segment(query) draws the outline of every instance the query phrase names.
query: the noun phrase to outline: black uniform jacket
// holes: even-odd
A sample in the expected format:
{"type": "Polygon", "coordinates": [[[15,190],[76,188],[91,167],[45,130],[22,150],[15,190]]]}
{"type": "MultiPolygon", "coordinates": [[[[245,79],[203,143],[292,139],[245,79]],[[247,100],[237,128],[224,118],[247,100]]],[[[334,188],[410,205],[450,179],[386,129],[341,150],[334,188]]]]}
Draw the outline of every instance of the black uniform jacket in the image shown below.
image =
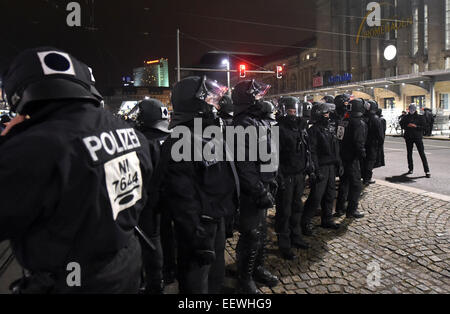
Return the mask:
{"type": "Polygon", "coordinates": [[[76,262],[80,264],[83,276],[95,273],[114,258],[117,252],[129,244],[140,213],[147,199],[147,185],[152,173],[152,163],[145,137],[125,123],[104,110],[92,104],[74,101],[50,104],[26,121],[14,127],[8,136],[1,139],[0,154],[0,174],[2,197],[0,208],[0,241],[11,238],[16,256],[22,266],[33,272],[46,272],[57,273],[64,270],[68,262],[76,262]]]}
{"type": "MultiPolygon", "coordinates": [[[[190,130],[190,143],[187,144],[183,134],[178,138],[171,136],[164,145],[170,145],[171,157],[164,174],[163,183],[164,197],[167,207],[172,215],[175,222],[187,243],[191,244],[194,249],[202,249],[204,237],[201,233],[204,218],[217,220],[234,214],[238,207],[237,175],[233,169],[234,165],[227,161],[215,160],[206,160],[201,152],[207,144],[211,142],[211,138],[205,138],[200,134],[194,134],[194,127],[180,126],[190,130]],[[186,153],[186,158],[182,158],[181,153],[186,153]],[[173,157],[180,153],[176,158],[173,157]]],[[[223,141],[216,145],[224,145],[223,141]]],[[[177,126],[173,133],[177,133],[177,126]]],[[[212,154],[215,149],[210,149],[212,154]]]]}
{"type": "Polygon", "coordinates": [[[403,117],[400,122],[401,127],[405,130],[404,137],[406,139],[422,139],[423,137],[423,132],[425,125],[425,121],[424,117],[419,115],[416,111],[414,114],[408,114],[403,117]],[[410,124],[414,124],[418,127],[411,127],[407,126],[410,124]]]}

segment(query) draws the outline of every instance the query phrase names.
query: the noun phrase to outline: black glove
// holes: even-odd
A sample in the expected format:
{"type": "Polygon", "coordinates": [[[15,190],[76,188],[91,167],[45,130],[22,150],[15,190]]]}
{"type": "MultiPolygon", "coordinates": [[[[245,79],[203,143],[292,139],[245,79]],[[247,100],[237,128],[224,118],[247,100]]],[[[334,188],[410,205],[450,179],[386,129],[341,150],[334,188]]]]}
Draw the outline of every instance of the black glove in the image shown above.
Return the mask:
{"type": "Polygon", "coordinates": [[[337,168],[337,173],[339,177],[342,177],[344,174],[344,167],[341,165],[340,164],[337,168]]]}
{"type": "Polygon", "coordinates": [[[324,175],[322,174],[321,173],[321,172],[317,170],[315,174],[316,176],[316,182],[319,182],[325,179],[324,175]]]}
{"type": "Polygon", "coordinates": [[[276,180],[272,180],[274,181],[271,181],[269,185],[270,193],[273,195],[277,195],[277,194],[279,187],[279,186],[276,180]]]}
{"type": "Polygon", "coordinates": [[[271,193],[266,190],[263,190],[266,192],[263,194],[256,200],[256,204],[258,209],[268,209],[273,207],[275,203],[275,200],[271,193]]]}
{"type": "Polygon", "coordinates": [[[284,191],[286,189],[285,180],[284,178],[280,173],[277,177],[278,189],[282,191],[284,191]]]}
{"type": "Polygon", "coordinates": [[[309,174],[310,185],[311,184],[312,184],[316,182],[317,180],[316,174],[313,172],[309,174]]]}

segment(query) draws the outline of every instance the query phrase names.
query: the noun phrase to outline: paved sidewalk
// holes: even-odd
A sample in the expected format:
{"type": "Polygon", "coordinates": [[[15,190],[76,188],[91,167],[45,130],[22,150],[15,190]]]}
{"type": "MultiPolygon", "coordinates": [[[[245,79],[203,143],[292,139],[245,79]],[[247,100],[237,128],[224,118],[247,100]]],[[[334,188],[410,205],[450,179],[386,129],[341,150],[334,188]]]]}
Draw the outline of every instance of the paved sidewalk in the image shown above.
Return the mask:
{"type": "MultiPolygon", "coordinates": [[[[335,231],[322,229],[318,226],[314,230],[314,236],[305,239],[313,246],[308,250],[294,250],[299,256],[297,260],[288,262],[279,257],[273,226],[275,211],[271,210],[269,214],[269,229],[270,241],[267,265],[270,270],[281,278],[281,282],[276,288],[259,287],[264,294],[282,293],[293,294],[355,293],[359,294],[378,293],[450,293],[450,202],[446,196],[430,194],[420,190],[405,187],[385,182],[380,182],[366,189],[360,203],[360,208],[367,216],[360,220],[338,219],[342,224],[341,230],[335,231]]],[[[234,237],[227,242],[226,251],[227,275],[226,281],[227,293],[234,293],[236,284],[235,249],[238,237],[237,232],[234,237]]],[[[18,266],[14,263],[8,271],[17,275],[7,277],[16,279],[20,273],[18,266]]],[[[177,293],[177,283],[166,287],[166,293],[177,293]]],[[[0,282],[0,293],[7,293],[7,282],[0,282]]],[[[316,216],[314,223],[318,225],[320,220],[316,216]]]]}
{"type": "MultiPolygon", "coordinates": [[[[299,257],[294,261],[285,261],[278,255],[273,228],[274,209],[269,215],[271,241],[269,247],[268,268],[281,278],[281,283],[275,288],[260,287],[261,292],[268,294],[277,293],[297,294],[350,293],[364,294],[373,293],[450,293],[450,202],[415,193],[397,189],[392,185],[375,184],[366,189],[359,208],[366,213],[366,217],[360,220],[338,219],[342,224],[341,230],[336,231],[326,230],[317,226],[314,231],[314,236],[307,239],[313,247],[307,251],[295,250],[299,257]]],[[[238,235],[227,242],[227,262],[229,275],[235,276],[235,249],[238,235]]],[[[231,277],[226,280],[231,290],[236,282],[231,277]]],[[[316,216],[315,224],[319,224],[319,220],[316,216]]]]}

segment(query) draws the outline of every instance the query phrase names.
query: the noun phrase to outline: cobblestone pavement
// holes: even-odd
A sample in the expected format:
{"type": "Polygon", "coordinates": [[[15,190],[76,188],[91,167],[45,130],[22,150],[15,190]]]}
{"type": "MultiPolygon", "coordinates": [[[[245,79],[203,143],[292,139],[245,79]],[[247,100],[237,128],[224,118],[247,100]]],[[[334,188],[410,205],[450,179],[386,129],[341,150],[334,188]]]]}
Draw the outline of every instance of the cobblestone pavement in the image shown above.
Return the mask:
{"type": "MultiPolygon", "coordinates": [[[[337,219],[341,224],[341,230],[327,230],[319,227],[319,217],[314,218],[316,226],[313,237],[304,237],[311,245],[310,250],[295,250],[299,258],[293,261],[284,261],[278,253],[273,225],[275,210],[269,212],[269,230],[270,238],[267,268],[280,277],[281,282],[278,286],[271,289],[267,287],[259,287],[261,292],[266,294],[281,293],[294,294],[355,293],[359,294],[378,293],[450,293],[450,203],[436,199],[375,184],[365,191],[360,203],[360,208],[366,215],[362,220],[337,219]]],[[[238,234],[228,241],[226,249],[227,271],[227,284],[232,290],[236,283],[235,278],[235,248],[238,238],[238,234]]]]}

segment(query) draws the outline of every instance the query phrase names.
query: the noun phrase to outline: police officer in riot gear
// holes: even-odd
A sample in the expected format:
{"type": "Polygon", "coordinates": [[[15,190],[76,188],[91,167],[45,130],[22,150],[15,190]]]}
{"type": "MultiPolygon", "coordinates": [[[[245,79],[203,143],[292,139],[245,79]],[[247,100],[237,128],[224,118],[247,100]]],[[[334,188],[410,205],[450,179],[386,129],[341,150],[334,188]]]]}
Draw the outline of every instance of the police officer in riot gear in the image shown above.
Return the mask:
{"type": "Polygon", "coordinates": [[[408,174],[412,174],[414,169],[412,154],[414,143],[416,146],[422,161],[425,174],[427,178],[431,177],[430,171],[426,155],[425,156],[423,141],[423,132],[425,125],[424,117],[419,115],[417,112],[417,108],[415,104],[411,104],[409,107],[409,113],[400,120],[400,124],[403,130],[405,130],[404,135],[405,140],[407,148],[407,152],[408,166],[409,170],[408,174]]]}
{"type": "Polygon", "coordinates": [[[150,197],[140,218],[139,224],[148,239],[145,240],[141,238],[141,242],[145,275],[145,292],[151,294],[162,294],[164,289],[163,272],[163,252],[160,235],[161,225],[161,213],[166,211],[164,208],[164,201],[160,197],[161,182],[170,157],[170,153],[167,148],[163,150],[163,144],[170,135],[168,118],[169,116],[168,108],[163,105],[159,100],[153,99],[140,101],[137,105],[136,121],[137,129],[143,133],[147,139],[153,158],[153,168],[155,169],[150,184],[149,193],[150,197]]]}
{"type": "Polygon", "coordinates": [[[69,54],[54,48],[44,48],[28,49],[15,58],[3,78],[3,88],[12,111],[18,114],[14,123],[18,122],[3,139],[0,148],[0,177],[3,183],[2,192],[9,196],[2,200],[0,215],[0,241],[10,239],[14,248],[14,254],[27,275],[14,285],[14,291],[20,293],[137,293],[140,285],[141,263],[141,248],[134,231],[140,214],[147,200],[148,182],[153,170],[149,149],[144,136],[100,107],[101,97],[94,85],[95,81],[90,68],[69,54]]]}
{"type": "Polygon", "coordinates": [[[310,165],[310,157],[307,128],[307,123],[302,117],[302,113],[303,107],[298,98],[292,97],[282,97],[279,102],[285,108],[287,115],[279,120],[278,125],[280,129],[280,167],[278,175],[279,187],[277,198],[275,231],[277,232],[278,240],[278,244],[281,255],[284,259],[291,260],[296,257],[291,248],[300,248],[305,249],[309,248],[309,244],[302,239],[301,226],[301,220],[303,212],[303,206],[302,197],[305,186],[305,176],[308,172],[308,168],[310,165]]]}
{"type": "MultiPolygon", "coordinates": [[[[276,172],[263,172],[264,163],[260,160],[249,161],[251,143],[247,137],[245,144],[245,151],[246,161],[237,161],[236,164],[240,180],[241,191],[240,204],[240,214],[239,229],[240,235],[236,250],[237,257],[238,279],[241,293],[252,294],[260,293],[256,287],[255,280],[269,286],[274,286],[278,284],[278,278],[264,268],[266,239],[267,235],[267,210],[275,204],[274,196],[276,183],[276,172]]],[[[235,109],[234,126],[263,128],[270,131],[271,125],[263,117],[260,100],[271,86],[251,80],[245,80],[236,85],[233,91],[232,96],[235,109]]],[[[266,142],[271,144],[271,138],[267,137],[266,142]]]]}
{"type": "Polygon", "coordinates": [[[335,136],[330,130],[329,125],[329,118],[331,110],[330,105],[321,103],[313,107],[312,114],[313,125],[308,131],[310,143],[311,155],[315,171],[314,175],[311,176],[311,191],[307,201],[306,200],[305,208],[302,220],[302,230],[305,235],[312,235],[312,226],[311,221],[315,211],[322,205],[321,224],[322,228],[338,229],[339,225],[335,223],[332,214],[332,210],[336,192],[335,182],[336,172],[336,167],[340,167],[339,152],[335,136]]]}
{"type": "Polygon", "coordinates": [[[368,124],[367,126],[368,130],[366,144],[366,158],[365,158],[362,172],[363,184],[368,185],[376,182],[372,179],[373,171],[379,152],[380,146],[382,146],[384,141],[384,132],[383,125],[380,119],[377,115],[378,107],[378,103],[373,100],[369,100],[368,102],[370,106],[368,117],[368,124]]]}
{"type": "MultiPolygon", "coordinates": [[[[164,187],[166,204],[174,220],[178,251],[178,273],[179,291],[183,294],[214,294],[221,293],[225,270],[224,254],[225,246],[225,221],[224,217],[234,215],[238,206],[238,177],[233,163],[225,161],[225,156],[218,156],[210,158],[203,155],[203,151],[207,144],[210,151],[219,149],[218,145],[222,146],[225,142],[218,140],[212,142],[212,137],[202,134],[206,127],[216,125],[217,121],[215,112],[218,108],[220,100],[228,89],[205,77],[194,76],[185,78],[176,84],[173,89],[171,99],[173,106],[173,117],[169,126],[176,133],[183,133],[181,140],[172,135],[167,141],[172,155],[168,164],[164,180],[164,187]],[[181,156],[174,156],[174,149],[181,156]],[[184,134],[188,129],[190,134],[184,134]],[[213,142],[213,148],[208,146],[213,142]],[[201,130],[201,134],[196,133],[201,130]]],[[[220,133],[215,135],[220,138],[220,133]]]]}
{"type": "Polygon", "coordinates": [[[360,195],[362,189],[361,180],[360,160],[366,158],[366,151],[365,147],[367,135],[367,127],[362,118],[366,110],[366,105],[364,99],[355,99],[350,102],[350,117],[343,138],[341,148],[341,157],[344,168],[344,172],[341,183],[349,193],[339,193],[336,208],[336,212],[335,216],[339,217],[346,213],[347,218],[361,218],[365,216],[358,212],[358,207],[360,195]],[[348,204],[345,208],[345,203],[348,199],[348,204]]]}

